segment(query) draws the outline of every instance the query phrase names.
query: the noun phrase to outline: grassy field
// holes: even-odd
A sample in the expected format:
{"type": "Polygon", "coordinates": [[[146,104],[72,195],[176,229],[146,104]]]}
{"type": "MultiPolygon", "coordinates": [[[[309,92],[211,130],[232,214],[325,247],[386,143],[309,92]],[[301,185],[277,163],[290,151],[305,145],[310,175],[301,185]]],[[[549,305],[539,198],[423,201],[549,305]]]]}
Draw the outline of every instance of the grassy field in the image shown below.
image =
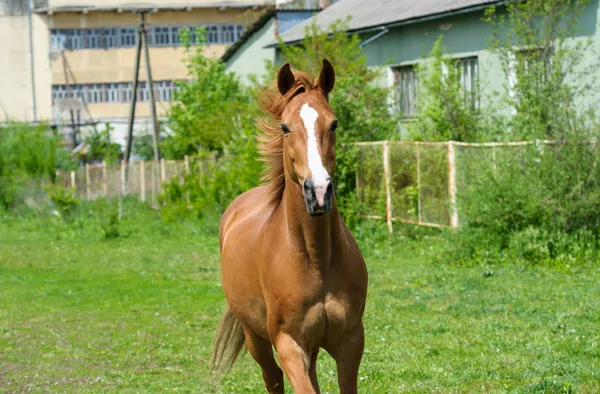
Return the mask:
{"type": "MultiPolygon", "coordinates": [[[[207,369],[213,336],[225,303],[219,283],[218,241],[214,229],[193,222],[164,224],[152,218],[134,216],[120,225],[121,237],[104,240],[100,227],[80,222],[64,224],[56,220],[8,220],[0,223],[0,392],[99,392],[140,393],[154,392],[263,393],[260,371],[247,353],[222,381],[207,369]]],[[[357,234],[371,274],[365,321],[367,337],[359,388],[360,393],[445,392],[591,393],[600,391],[600,266],[582,262],[579,268],[557,268],[507,266],[487,268],[450,266],[434,262],[440,240],[432,235],[415,241],[399,235],[390,240],[380,232],[367,228],[357,234]]],[[[319,376],[324,393],[337,393],[334,363],[324,352],[319,359],[319,376]]]]}

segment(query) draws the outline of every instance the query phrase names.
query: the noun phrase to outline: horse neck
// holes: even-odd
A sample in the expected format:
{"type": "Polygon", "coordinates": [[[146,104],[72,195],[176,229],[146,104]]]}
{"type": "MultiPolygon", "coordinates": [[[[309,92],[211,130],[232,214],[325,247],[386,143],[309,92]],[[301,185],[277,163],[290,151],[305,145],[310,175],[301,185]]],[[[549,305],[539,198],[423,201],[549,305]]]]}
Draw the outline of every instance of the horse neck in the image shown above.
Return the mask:
{"type": "Polygon", "coordinates": [[[340,233],[340,218],[335,196],[333,198],[333,206],[330,212],[322,216],[312,217],[306,211],[304,199],[300,185],[286,179],[286,184],[283,195],[283,207],[291,243],[296,248],[305,252],[310,263],[320,266],[327,265],[331,260],[336,239],[340,233]]]}

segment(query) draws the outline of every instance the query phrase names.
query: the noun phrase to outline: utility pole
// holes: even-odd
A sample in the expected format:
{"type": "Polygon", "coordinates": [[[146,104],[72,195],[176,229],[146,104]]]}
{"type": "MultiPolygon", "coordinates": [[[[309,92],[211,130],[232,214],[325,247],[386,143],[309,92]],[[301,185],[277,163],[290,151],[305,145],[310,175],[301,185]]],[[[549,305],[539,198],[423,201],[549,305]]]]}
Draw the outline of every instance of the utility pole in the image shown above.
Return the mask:
{"type": "Polygon", "coordinates": [[[127,143],[124,165],[126,166],[125,177],[126,185],[129,177],[129,162],[131,153],[133,137],[133,127],[135,116],[137,97],[137,90],[139,83],[139,69],[141,56],[142,44],[144,47],[144,55],[146,64],[147,84],[149,89],[151,113],[152,117],[153,134],[154,156],[155,164],[160,160],[160,153],[158,148],[159,134],[157,117],[156,112],[153,81],[151,71],[150,59],[149,55],[148,34],[146,22],[146,14],[152,11],[148,9],[140,11],[140,20],[137,31],[138,33],[137,37],[135,66],[133,80],[133,87],[130,114],[129,117],[127,143]]]}

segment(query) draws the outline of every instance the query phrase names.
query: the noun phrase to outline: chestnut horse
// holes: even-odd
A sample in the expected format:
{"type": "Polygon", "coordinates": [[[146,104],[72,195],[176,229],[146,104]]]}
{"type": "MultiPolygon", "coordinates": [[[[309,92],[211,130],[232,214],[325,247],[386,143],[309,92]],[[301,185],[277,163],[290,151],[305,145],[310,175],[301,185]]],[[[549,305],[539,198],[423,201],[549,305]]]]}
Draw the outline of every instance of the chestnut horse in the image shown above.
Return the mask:
{"type": "Polygon", "coordinates": [[[325,59],[316,82],[304,72],[292,71],[287,63],[279,69],[275,89],[264,91],[262,107],[268,118],[258,124],[263,133],[259,139],[261,155],[266,164],[265,183],[238,196],[229,206],[221,219],[219,236],[221,255],[222,285],[228,305],[220,324],[213,352],[213,369],[230,368],[245,345],[256,362],[260,365],[268,393],[284,393],[284,373],[296,393],[319,393],[316,365],[319,348],[325,349],[336,361],[341,394],[357,392],[357,377],[364,347],[364,332],[362,319],[365,306],[368,280],[365,263],[358,246],[339,214],[332,181],[336,164],[335,147],[337,120],[328,102],[328,95],[335,85],[335,72],[330,62],[325,59]],[[282,371],[276,362],[273,352],[274,345],[282,371]]]}

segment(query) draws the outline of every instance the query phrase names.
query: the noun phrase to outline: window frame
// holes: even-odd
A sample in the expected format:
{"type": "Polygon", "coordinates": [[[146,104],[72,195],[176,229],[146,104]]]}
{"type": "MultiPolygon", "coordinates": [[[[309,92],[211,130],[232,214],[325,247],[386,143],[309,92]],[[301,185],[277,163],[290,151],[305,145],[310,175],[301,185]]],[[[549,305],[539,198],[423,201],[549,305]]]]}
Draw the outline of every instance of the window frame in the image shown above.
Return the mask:
{"type": "Polygon", "coordinates": [[[414,118],[416,114],[416,105],[418,97],[418,76],[416,70],[417,63],[409,64],[393,67],[394,78],[394,82],[397,98],[396,108],[408,119],[414,118]],[[411,76],[406,81],[406,83],[403,82],[403,75],[411,76]],[[405,93],[406,89],[408,92],[405,93]]]}

